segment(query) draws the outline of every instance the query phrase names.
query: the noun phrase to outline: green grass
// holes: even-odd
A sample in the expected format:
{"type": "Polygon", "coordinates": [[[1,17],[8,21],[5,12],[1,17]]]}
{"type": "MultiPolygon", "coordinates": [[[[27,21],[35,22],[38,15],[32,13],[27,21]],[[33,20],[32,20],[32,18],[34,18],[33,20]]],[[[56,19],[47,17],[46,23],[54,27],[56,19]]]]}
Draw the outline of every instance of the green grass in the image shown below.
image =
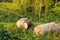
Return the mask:
{"type": "MultiPolygon", "coordinates": [[[[60,40],[60,33],[56,31],[54,31],[48,32],[43,35],[40,35],[38,36],[33,33],[33,30],[34,26],[33,26],[29,29],[26,31],[21,28],[21,29],[17,27],[15,23],[10,23],[4,22],[0,22],[0,40],[60,40]]],[[[42,24],[40,23],[34,22],[33,24],[37,23],[35,24],[42,24]]]]}
{"type": "MultiPolygon", "coordinates": [[[[60,13],[49,12],[46,14],[46,19],[44,15],[44,13],[41,13],[40,19],[38,18],[38,15],[34,14],[33,12],[32,13],[29,13],[29,14],[26,12],[26,13],[22,12],[23,10],[21,10],[19,7],[20,10],[15,10],[13,11],[13,10],[9,10],[10,9],[2,10],[0,9],[0,40],[60,40],[60,32],[57,32],[57,31],[51,31],[51,32],[48,32],[43,35],[36,35],[33,33],[33,30],[35,26],[40,24],[44,24],[44,23],[52,22],[52,21],[60,22],[60,13]],[[29,18],[32,21],[32,24],[33,24],[31,28],[27,30],[27,31],[23,30],[23,28],[20,29],[20,28],[19,28],[16,26],[16,22],[19,19],[23,17],[26,17],[29,18]],[[21,10],[21,11],[20,11],[21,10]],[[22,13],[21,12],[22,12],[22,13]],[[33,14],[32,14],[33,13],[33,14]]],[[[37,13],[38,14],[38,13],[37,13]]]]}

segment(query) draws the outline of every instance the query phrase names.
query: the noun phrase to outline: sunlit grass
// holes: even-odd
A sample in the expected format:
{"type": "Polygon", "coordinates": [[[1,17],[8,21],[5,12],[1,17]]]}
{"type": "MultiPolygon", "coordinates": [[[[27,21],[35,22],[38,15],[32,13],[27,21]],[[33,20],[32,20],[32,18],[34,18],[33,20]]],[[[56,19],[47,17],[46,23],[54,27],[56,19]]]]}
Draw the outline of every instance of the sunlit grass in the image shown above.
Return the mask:
{"type": "MultiPolygon", "coordinates": [[[[60,39],[60,33],[56,31],[47,32],[47,33],[45,33],[44,35],[36,35],[33,32],[34,27],[33,26],[29,29],[27,31],[23,30],[22,28],[20,29],[20,28],[18,28],[15,23],[0,22],[0,34],[2,34],[3,36],[0,36],[0,39],[1,37],[5,37],[6,36],[8,40],[10,39],[10,40],[59,40],[60,39]],[[3,31],[2,29],[4,29],[3,31]],[[1,30],[2,30],[2,31],[1,30]],[[5,34],[6,33],[6,34],[5,34]]],[[[2,39],[2,40],[5,40],[5,38],[2,39]]],[[[36,23],[36,22],[35,22],[36,23]]]]}

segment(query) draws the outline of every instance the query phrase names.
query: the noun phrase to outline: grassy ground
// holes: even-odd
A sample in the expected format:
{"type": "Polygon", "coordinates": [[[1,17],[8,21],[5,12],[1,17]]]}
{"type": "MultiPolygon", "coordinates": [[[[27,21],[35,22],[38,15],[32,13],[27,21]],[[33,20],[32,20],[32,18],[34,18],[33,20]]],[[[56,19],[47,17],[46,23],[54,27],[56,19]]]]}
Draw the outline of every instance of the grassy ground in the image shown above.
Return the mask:
{"type": "Polygon", "coordinates": [[[0,10],[0,40],[60,40],[60,33],[56,31],[54,31],[48,32],[43,35],[40,35],[38,36],[33,33],[33,30],[36,25],[50,22],[54,21],[58,21],[59,23],[60,19],[60,14],[58,13],[53,13],[51,12],[47,13],[47,17],[45,19],[44,13],[42,13],[40,19],[38,21],[38,15],[35,16],[34,14],[28,15],[27,16],[26,13],[22,14],[21,15],[20,11],[16,11],[19,13],[12,12],[9,10],[0,10]],[[24,18],[25,14],[27,18],[28,18],[33,22],[33,26],[29,29],[26,31],[24,31],[24,30],[17,27],[16,24],[15,24],[18,19],[22,18],[22,15],[24,18]]]}
{"type": "MultiPolygon", "coordinates": [[[[17,28],[16,24],[14,23],[1,22],[0,23],[0,40],[60,40],[60,33],[56,31],[54,31],[48,32],[43,35],[40,35],[38,36],[33,33],[33,30],[34,26],[33,26],[29,29],[27,30],[29,31],[24,31],[23,29],[17,28]]],[[[34,22],[32,23],[35,24],[40,24],[42,23],[34,22]]]]}

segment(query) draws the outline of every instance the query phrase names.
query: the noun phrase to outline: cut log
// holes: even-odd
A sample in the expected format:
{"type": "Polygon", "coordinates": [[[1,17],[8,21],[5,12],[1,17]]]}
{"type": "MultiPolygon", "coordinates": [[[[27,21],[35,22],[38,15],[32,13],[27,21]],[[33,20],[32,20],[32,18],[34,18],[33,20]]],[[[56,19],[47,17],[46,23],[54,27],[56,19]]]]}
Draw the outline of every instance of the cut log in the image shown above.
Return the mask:
{"type": "Polygon", "coordinates": [[[49,23],[38,25],[34,28],[34,33],[37,34],[42,34],[49,31],[54,30],[60,31],[60,24],[59,23],[51,22],[49,23]]]}
{"type": "Polygon", "coordinates": [[[23,18],[19,19],[16,23],[17,27],[21,28],[22,27],[26,29],[29,29],[27,28],[31,27],[31,21],[27,18],[23,18]]]}

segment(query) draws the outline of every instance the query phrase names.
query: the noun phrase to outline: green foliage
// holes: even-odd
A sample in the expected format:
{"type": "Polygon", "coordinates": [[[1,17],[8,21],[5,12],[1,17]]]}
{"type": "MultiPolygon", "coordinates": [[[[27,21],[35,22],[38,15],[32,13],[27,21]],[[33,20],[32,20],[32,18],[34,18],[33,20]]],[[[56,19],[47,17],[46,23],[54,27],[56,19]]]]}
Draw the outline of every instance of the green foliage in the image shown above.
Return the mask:
{"type": "Polygon", "coordinates": [[[43,0],[43,1],[42,0],[22,0],[20,1],[18,0],[17,2],[18,2],[18,5],[19,7],[15,10],[13,9],[6,8],[4,9],[4,8],[2,9],[2,8],[0,8],[0,23],[1,21],[4,21],[4,22],[16,22],[16,20],[17,20],[23,17],[26,17],[32,20],[32,21],[38,21],[38,22],[51,22],[51,21],[60,21],[60,1],[57,0],[57,1],[56,0],[43,0]],[[18,1],[19,1],[19,2],[18,1]]]}
{"type": "MultiPolygon", "coordinates": [[[[0,4],[3,8],[0,8],[0,40],[60,40],[60,32],[57,32],[57,31],[47,32],[46,34],[43,35],[40,35],[38,36],[33,33],[34,25],[42,24],[42,23],[46,23],[47,22],[57,21],[57,22],[60,22],[60,1],[59,0],[43,0],[43,1],[42,0],[22,0],[22,1],[18,1],[16,0],[16,2],[17,4],[14,5],[13,3],[13,6],[10,5],[8,9],[8,6],[10,4],[6,3],[6,5],[7,7],[4,6],[4,7],[1,5],[1,3],[0,4]],[[16,24],[15,24],[18,19],[22,18],[22,17],[26,17],[29,18],[32,22],[33,23],[33,26],[29,29],[27,31],[23,30],[23,29],[17,28],[16,24]],[[10,7],[14,9],[10,9],[10,7]],[[15,7],[16,7],[16,10],[15,10],[15,7]],[[4,9],[4,8],[6,8],[4,9]],[[8,5],[7,4],[8,4],[8,5]],[[14,8],[13,7],[14,7],[14,8]]],[[[5,3],[4,4],[5,4],[5,3]]],[[[12,3],[11,3],[12,4],[12,3]]]]}
{"type": "Polygon", "coordinates": [[[16,23],[12,23],[0,22],[0,40],[53,40],[51,39],[55,40],[59,40],[60,38],[60,32],[56,31],[53,30],[53,31],[48,32],[43,35],[35,35],[33,32],[33,28],[35,27],[31,26],[33,27],[27,30],[28,31],[18,28],[17,27],[15,24],[16,23]]]}

